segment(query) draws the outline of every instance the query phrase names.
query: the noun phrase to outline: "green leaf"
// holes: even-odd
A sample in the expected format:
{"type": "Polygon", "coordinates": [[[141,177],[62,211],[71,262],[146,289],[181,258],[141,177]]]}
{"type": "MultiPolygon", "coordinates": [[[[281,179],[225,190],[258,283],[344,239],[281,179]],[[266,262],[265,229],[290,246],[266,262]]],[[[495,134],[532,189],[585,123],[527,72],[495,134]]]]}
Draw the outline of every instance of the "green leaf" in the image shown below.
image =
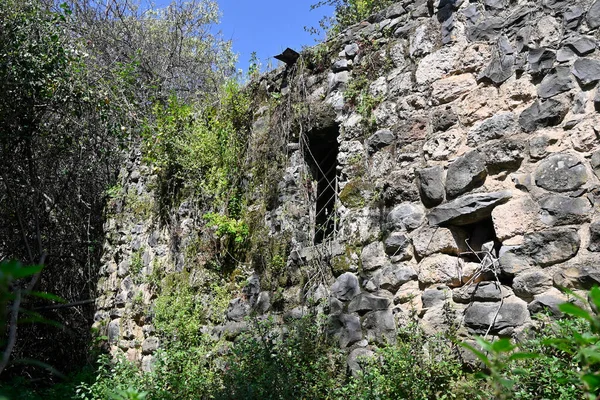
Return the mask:
{"type": "Polygon", "coordinates": [[[12,277],[16,279],[24,278],[27,277],[32,276],[42,271],[43,267],[42,265],[35,265],[31,266],[22,266],[12,271],[11,272],[12,277]]]}
{"type": "Polygon", "coordinates": [[[579,295],[577,294],[572,290],[568,288],[559,286],[558,289],[569,296],[579,300],[582,302],[585,302],[585,299],[579,295]]]}
{"type": "Polygon", "coordinates": [[[600,388],[600,375],[597,375],[592,373],[588,373],[588,374],[583,375],[582,374],[581,379],[586,385],[589,388],[590,392],[594,392],[598,389],[600,388]]]}
{"type": "Polygon", "coordinates": [[[559,310],[567,314],[584,319],[588,321],[593,321],[593,319],[589,313],[580,307],[575,305],[571,303],[564,303],[560,305],[559,306],[559,310]]]}
{"type": "Polygon", "coordinates": [[[53,294],[44,292],[31,291],[26,293],[30,294],[29,295],[43,299],[53,301],[60,303],[64,303],[67,301],[62,298],[53,294]]]}
{"type": "Polygon", "coordinates": [[[473,353],[479,360],[483,362],[486,366],[491,367],[491,362],[487,356],[482,352],[473,346],[465,342],[460,342],[459,345],[467,349],[473,353]]]}
{"type": "Polygon", "coordinates": [[[503,377],[499,377],[498,380],[501,385],[507,389],[510,389],[514,386],[515,382],[515,381],[503,377]]]}
{"type": "Polygon", "coordinates": [[[585,348],[580,351],[583,356],[590,362],[595,364],[596,363],[600,363],[600,349],[596,348],[585,348]]]}
{"type": "Polygon", "coordinates": [[[522,360],[539,358],[541,355],[537,353],[533,353],[517,352],[518,353],[511,354],[511,356],[507,359],[510,361],[522,360]]]}
{"type": "Polygon", "coordinates": [[[489,375],[481,371],[479,371],[474,374],[475,378],[484,380],[489,378],[489,375]]]}
{"type": "Polygon", "coordinates": [[[480,345],[482,349],[488,352],[492,352],[493,351],[491,342],[486,340],[485,339],[478,336],[475,337],[476,342],[480,345]]]}
{"type": "Polygon", "coordinates": [[[492,343],[492,351],[496,353],[503,353],[512,351],[516,346],[514,346],[508,338],[502,338],[492,343]]]}
{"type": "Polygon", "coordinates": [[[597,285],[590,290],[589,296],[593,303],[596,307],[599,312],[600,312],[600,289],[597,285]]]}

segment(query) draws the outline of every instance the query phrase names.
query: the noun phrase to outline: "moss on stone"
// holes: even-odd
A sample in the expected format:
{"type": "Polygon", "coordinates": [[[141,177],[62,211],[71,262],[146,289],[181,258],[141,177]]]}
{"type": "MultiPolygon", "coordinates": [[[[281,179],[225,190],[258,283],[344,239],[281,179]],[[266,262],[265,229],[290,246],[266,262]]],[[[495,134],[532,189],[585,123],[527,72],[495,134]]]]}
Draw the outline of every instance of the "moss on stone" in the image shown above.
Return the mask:
{"type": "Polygon", "coordinates": [[[333,275],[337,277],[338,276],[350,270],[351,260],[348,256],[344,254],[345,255],[336,256],[331,259],[331,266],[333,275]]]}
{"type": "Polygon", "coordinates": [[[352,270],[352,266],[354,262],[354,259],[358,260],[358,255],[360,252],[359,247],[355,245],[346,245],[344,254],[332,257],[330,263],[332,272],[336,277],[344,273],[352,270]]]}
{"type": "Polygon", "coordinates": [[[339,198],[342,203],[345,207],[352,208],[362,208],[367,204],[367,200],[363,192],[370,190],[370,185],[362,178],[358,178],[348,182],[340,193],[339,198]]]}

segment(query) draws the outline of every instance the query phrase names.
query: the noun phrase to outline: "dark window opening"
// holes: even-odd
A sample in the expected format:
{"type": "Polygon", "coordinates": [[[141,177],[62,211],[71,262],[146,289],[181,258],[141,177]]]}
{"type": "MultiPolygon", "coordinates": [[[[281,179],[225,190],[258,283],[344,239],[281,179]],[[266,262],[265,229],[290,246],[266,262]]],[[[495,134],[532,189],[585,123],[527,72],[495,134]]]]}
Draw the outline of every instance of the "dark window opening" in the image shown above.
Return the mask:
{"type": "Polygon", "coordinates": [[[337,197],[337,159],[339,147],[338,143],[339,127],[335,125],[312,131],[308,134],[308,148],[305,153],[305,157],[312,173],[312,177],[317,183],[315,228],[314,235],[314,244],[320,244],[334,233],[336,226],[335,206],[337,197]]]}
{"type": "MultiPolygon", "coordinates": [[[[457,227],[463,230],[464,238],[468,238],[468,247],[465,243],[461,243],[464,248],[463,256],[466,260],[479,263],[485,256],[486,249],[482,248],[485,243],[494,243],[490,253],[495,259],[499,259],[499,254],[502,244],[497,237],[491,216],[478,222],[463,226],[457,227]],[[473,253],[475,251],[477,255],[473,253]]],[[[511,275],[503,274],[500,270],[496,276],[490,271],[483,276],[483,280],[489,281],[498,278],[501,284],[511,286],[513,278],[511,275]]]]}
{"type": "Polygon", "coordinates": [[[479,259],[484,257],[485,254],[481,252],[486,250],[482,248],[485,243],[494,243],[491,252],[492,256],[496,258],[502,244],[497,238],[493,222],[491,217],[488,217],[478,222],[453,228],[454,227],[449,228],[455,232],[455,238],[464,242],[459,244],[458,242],[459,248],[463,249],[462,255],[468,260],[474,262],[479,262],[479,259]]]}

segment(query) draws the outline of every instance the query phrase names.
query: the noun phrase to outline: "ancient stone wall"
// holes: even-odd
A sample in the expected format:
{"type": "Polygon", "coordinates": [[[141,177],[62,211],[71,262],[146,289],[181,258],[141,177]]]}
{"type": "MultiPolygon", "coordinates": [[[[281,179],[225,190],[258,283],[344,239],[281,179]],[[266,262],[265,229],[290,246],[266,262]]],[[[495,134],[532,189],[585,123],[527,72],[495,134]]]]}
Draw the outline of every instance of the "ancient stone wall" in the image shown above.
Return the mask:
{"type": "MultiPolygon", "coordinates": [[[[295,103],[312,122],[305,127],[287,124],[286,170],[278,187],[279,200],[268,207],[264,222],[270,236],[282,235],[289,239],[282,294],[277,292],[250,263],[243,268],[249,281],[231,302],[224,323],[211,328],[214,335],[233,337],[247,326],[244,318],[253,312],[291,317],[302,315],[315,300],[329,317],[340,346],[358,355],[385,341],[394,341],[397,328],[415,318],[427,333],[439,332],[454,324],[460,326],[460,334],[516,335],[531,324],[533,315],[546,309],[558,315],[557,305],[568,298],[558,290],[559,286],[581,291],[600,281],[600,92],[597,85],[600,80],[600,1],[449,0],[400,2],[302,55],[297,65],[266,74],[258,83],[261,91],[295,103]],[[338,149],[333,176],[318,169],[330,144],[332,132],[337,135],[338,149]],[[322,176],[333,187],[335,207],[318,204],[322,176]],[[330,224],[321,239],[315,239],[326,224],[330,224]],[[321,210],[332,217],[318,220],[321,210]],[[273,307],[277,295],[284,306],[273,307]]],[[[159,342],[154,336],[151,319],[132,311],[132,301],[152,306],[152,291],[130,277],[135,262],[149,276],[156,267],[175,272],[186,268],[183,253],[192,231],[200,228],[198,212],[185,203],[175,214],[174,228],[168,231],[150,223],[141,203],[137,212],[119,213],[120,202],[107,223],[106,263],[98,301],[97,326],[107,330],[114,352],[122,351],[148,368],[159,342]]],[[[143,168],[133,162],[122,173],[125,190],[143,198],[150,195],[143,168]]],[[[254,135],[276,134],[264,107],[256,116],[254,135]]],[[[190,267],[193,281],[207,279],[208,274],[190,267]]]]}

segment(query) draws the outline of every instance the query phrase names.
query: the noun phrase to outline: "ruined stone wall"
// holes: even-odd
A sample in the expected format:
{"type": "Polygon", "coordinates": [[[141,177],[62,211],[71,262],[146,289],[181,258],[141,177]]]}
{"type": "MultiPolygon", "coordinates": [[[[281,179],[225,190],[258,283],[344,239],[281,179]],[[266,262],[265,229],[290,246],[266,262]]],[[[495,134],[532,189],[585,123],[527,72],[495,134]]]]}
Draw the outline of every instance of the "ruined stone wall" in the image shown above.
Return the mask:
{"type": "MultiPolygon", "coordinates": [[[[600,1],[448,0],[433,1],[402,1],[302,55],[296,66],[275,71],[261,78],[258,88],[271,96],[294,103],[310,121],[309,125],[287,123],[286,167],[278,189],[278,200],[267,207],[264,220],[268,235],[289,238],[287,258],[278,294],[251,262],[240,267],[248,283],[234,295],[223,322],[210,328],[215,337],[233,338],[248,326],[244,318],[252,312],[293,318],[307,311],[309,301],[321,301],[321,310],[329,315],[340,346],[355,355],[370,351],[371,347],[394,339],[397,328],[414,319],[430,334],[458,325],[460,334],[515,335],[532,324],[532,316],[547,309],[558,315],[557,305],[567,299],[558,286],[581,291],[600,281],[600,92],[597,85],[600,80],[600,1]],[[323,126],[339,129],[333,233],[315,245],[318,188],[309,151],[323,126]]],[[[191,269],[190,279],[199,285],[210,276],[201,268],[186,265],[183,253],[194,231],[203,228],[197,211],[187,203],[174,213],[174,228],[167,230],[149,222],[143,201],[123,211],[118,200],[107,224],[108,234],[96,325],[107,331],[114,352],[122,351],[148,369],[158,343],[149,315],[135,313],[135,300],[151,308],[153,296],[148,284],[134,281],[131,271],[134,264],[148,277],[156,267],[169,272],[191,269]]],[[[137,198],[151,198],[147,173],[133,160],[122,173],[125,193],[134,193],[137,198]]],[[[261,107],[254,124],[254,136],[281,133],[281,125],[274,129],[271,114],[261,107]]]]}

